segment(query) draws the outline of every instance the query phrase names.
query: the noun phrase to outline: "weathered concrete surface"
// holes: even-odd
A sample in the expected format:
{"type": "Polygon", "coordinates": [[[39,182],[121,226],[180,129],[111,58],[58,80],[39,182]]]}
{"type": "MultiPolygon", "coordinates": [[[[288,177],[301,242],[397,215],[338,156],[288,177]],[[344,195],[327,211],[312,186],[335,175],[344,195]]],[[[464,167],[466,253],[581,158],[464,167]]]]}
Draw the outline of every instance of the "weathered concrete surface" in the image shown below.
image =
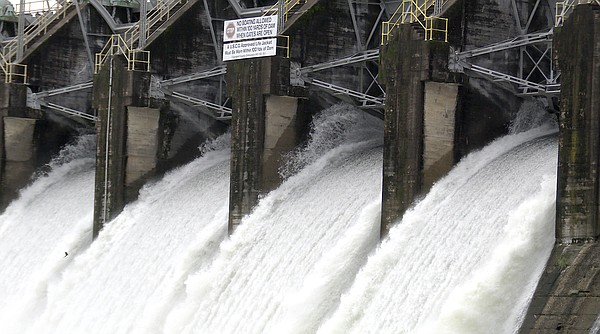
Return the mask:
{"type": "Polygon", "coordinates": [[[19,189],[25,186],[31,179],[36,165],[34,140],[36,119],[25,118],[33,113],[28,113],[26,105],[26,86],[21,84],[10,84],[2,83],[0,86],[0,177],[1,181],[0,188],[0,208],[5,208],[11,201],[17,197],[19,189]]]}
{"type": "Polygon", "coordinates": [[[576,242],[597,238],[600,231],[599,206],[599,188],[598,161],[600,157],[600,86],[597,81],[600,76],[600,6],[586,5],[578,5],[555,37],[555,47],[558,57],[558,63],[561,70],[561,109],[559,117],[560,124],[557,199],[557,240],[565,242],[576,242]]]}
{"type": "Polygon", "coordinates": [[[598,202],[598,161],[600,153],[600,87],[597,83],[600,76],[600,6],[578,5],[560,30],[555,32],[554,47],[561,72],[561,99],[557,188],[556,236],[557,243],[539,283],[520,333],[587,333],[600,312],[600,246],[597,240],[599,231],[598,202]]]}
{"type": "Polygon", "coordinates": [[[156,168],[157,160],[157,154],[159,146],[159,124],[160,112],[158,108],[152,108],[128,106],[127,111],[126,160],[125,185],[130,186],[142,179],[156,168]]]}
{"type": "Polygon", "coordinates": [[[292,150],[297,144],[300,137],[297,124],[298,120],[296,116],[299,109],[299,99],[295,97],[270,95],[266,97],[265,130],[264,142],[262,184],[263,191],[269,191],[274,189],[281,184],[281,179],[278,171],[282,164],[282,156],[292,150]]]}
{"type": "Polygon", "coordinates": [[[259,195],[276,187],[280,182],[278,171],[280,156],[293,149],[297,143],[297,127],[301,126],[297,114],[297,98],[288,97],[289,79],[289,60],[279,57],[243,60],[228,63],[227,79],[228,85],[228,92],[232,99],[231,142],[231,157],[229,230],[231,234],[244,216],[251,212],[257,203],[259,195]]]}
{"type": "Polygon", "coordinates": [[[8,205],[12,200],[18,196],[18,191],[30,182],[36,167],[36,158],[35,153],[36,149],[35,142],[36,119],[16,117],[3,117],[4,145],[5,156],[2,176],[2,199],[3,205],[8,205]]]}
{"type": "Polygon", "coordinates": [[[424,117],[423,150],[423,187],[428,190],[432,185],[435,182],[450,171],[454,165],[455,161],[456,117],[456,111],[458,104],[459,84],[449,83],[425,82],[425,89],[424,117]]]}
{"type": "Polygon", "coordinates": [[[116,56],[105,64],[100,72],[94,79],[94,106],[97,110],[99,119],[96,126],[97,136],[96,169],[94,205],[94,238],[105,224],[121,212],[126,202],[126,163],[127,107],[149,107],[149,96],[150,74],[146,72],[127,71],[126,61],[120,56],[116,56]]]}
{"type": "Polygon", "coordinates": [[[554,249],[532,300],[526,318],[519,333],[543,334],[554,333],[588,334],[595,320],[600,312],[600,255],[600,245],[596,242],[584,243],[558,246],[554,249]]]}
{"type": "Polygon", "coordinates": [[[19,162],[31,161],[34,157],[34,132],[37,119],[14,117],[4,117],[4,146],[6,154],[5,158],[6,161],[19,162]]]}
{"type": "Polygon", "coordinates": [[[384,138],[382,216],[381,237],[385,236],[390,227],[410,206],[423,189],[423,142],[425,81],[447,81],[451,78],[447,70],[447,63],[449,48],[447,43],[431,41],[426,43],[414,27],[407,25],[402,25],[397,28],[388,44],[382,48],[380,59],[380,73],[387,90],[385,105],[384,138]]]}

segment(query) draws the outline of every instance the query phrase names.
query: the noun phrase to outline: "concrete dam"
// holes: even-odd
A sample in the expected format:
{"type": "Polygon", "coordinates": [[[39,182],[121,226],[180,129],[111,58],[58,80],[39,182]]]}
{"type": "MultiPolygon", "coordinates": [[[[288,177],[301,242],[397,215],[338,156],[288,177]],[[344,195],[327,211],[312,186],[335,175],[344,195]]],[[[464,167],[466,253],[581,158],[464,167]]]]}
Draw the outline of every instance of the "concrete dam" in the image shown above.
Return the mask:
{"type": "Polygon", "coordinates": [[[596,0],[412,0],[390,1],[334,0],[86,0],[54,2],[0,2],[1,66],[0,187],[0,246],[6,279],[0,287],[0,333],[257,333],[385,333],[597,333],[600,327],[599,224],[600,2],[596,0]],[[523,131],[515,130],[516,118],[532,108],[542,120],[523,131]],[[55,258],[44,260],[34,252],[16,251],[24,246],[55,258]]]}

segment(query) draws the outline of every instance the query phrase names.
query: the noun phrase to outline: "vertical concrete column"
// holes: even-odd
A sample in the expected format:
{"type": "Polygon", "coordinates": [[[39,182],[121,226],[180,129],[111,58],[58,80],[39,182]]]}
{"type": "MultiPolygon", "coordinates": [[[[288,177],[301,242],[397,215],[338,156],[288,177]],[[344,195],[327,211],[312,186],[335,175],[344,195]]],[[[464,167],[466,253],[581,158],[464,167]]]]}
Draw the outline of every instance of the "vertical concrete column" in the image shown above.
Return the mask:
{"type": "Polygon", "coordinates": [[[243,217],[252,211],[258,201],[258,196],[277,187],[281,182],[278,172],[282,155],[295,147],[298,142],[300,123],[297,117],[299,98],[288,96],[290,72],[289,60],[281,57],[266,58],[237,61],[229,63],[227,73],[228,92],[232,99],[231,146],[232,153],[231,164],[229,232],[232,233],[243,217]]]}
{"type": "Polygon", "coordinates": [[[115,56],[105,64],[100,72],[94,77],[93,104],[97,111],[99,119],[96,126],[97,140],[94,216],[94,224],[93,233],[95,238],[103,226],[121,212],[127,201],[127,186],[155,167],[152,166],[140,167],[149,153],[147,152],[156,146],[151,143],[138,143],[153,138],[152,134],[156,132],[156,111],[149,109],[149,98],[150,74],[146,72],[127,71],[127,64],[121,56],[115,56]],[[128,126],[128,117],[132,122],[131,130],[128,126]],[[132,150],[132,156],[128,157],[128,149],[132,150]],[[131,167],[126,165],[129,157],[131,167]],[[142,156],[136,160],[135,155],[142,156]],[[129,143],[128,138],[135,143],[129,143]],[[142,115],[146,111],[148,115],[142,115]]]}
{"type": "Polygon", "coordinates": [[[425,185],[424,164],[424,146],[430,151],[427,157],[427,184],[433,183],[434,179],[444,174],[451,168],[454,161],[453,147],[456,98],[458,90],[454,86],[447,89],[443,86],[425,85],[429,81],[446,82],[450,77],[447,70],[449,47],[446,43],[432,41],[426,42],[418,29],[409,25],[402,25],[395,29],[394,34],[388,44],[382,47],[380,60],[381,64],[380,69],[386,89],[384,136],[383,185],[381,236],[386,236],[391,224],[397,220],[412,204],[414,200],[423,190],[425,185]],[[424,142],[425,120],[429,122],[427,137],[430,141],[424,142]],[[430,98],[426,101],[430,111],[425,119],[426,90],[430,98]],[[453,112],[441,111],[436,105],[448,106],[453,112]],[[438,132],[444,132],[445,138],[436,138],[438,132]],[[433,113],[444,113],[440,116],[433,116],[433,113]],[[444,162],[448,159],[452,162],[444,162]]]}
{"type": "Polygon", "coordinates": [[[556,236],[558,241],[568,243],[597,239],[600,230],[599,207],[599,185],[598,164],[600,152],[600,8],[596,5],[578,5],[573,12],[555,35],[554,42],[561,74],[561,97],[558,174],[557,187],[557,209],[556,236]]]}
{"type": "Polygon", "coordinates": [[[567,19],[563,27],[555,30],[554,47],[561,72],[561,99],[559,119],[559,146],[556,213],[556,243],[538,285],[519,333],[589,333],[600,311],[600,246],[597,241],[599,230],[598,203],[599,197],[598,163],[600,150],[600,5],[578,5],[567,19]]]}
{"type": "Polygon", "coordinates": [[[0,176],[2,183],[0,189],[1,196],[0,201],[0,208],[6,207],[17,195],[19,190],[25,186],[29,181],[35,169],[35,147],[34,140],[36,124],[36,119],[28,117],[26,102],[27,96],[27,87],[22,84],[2,83],[0,86],[0,159],[1,163],[0,176]]]}

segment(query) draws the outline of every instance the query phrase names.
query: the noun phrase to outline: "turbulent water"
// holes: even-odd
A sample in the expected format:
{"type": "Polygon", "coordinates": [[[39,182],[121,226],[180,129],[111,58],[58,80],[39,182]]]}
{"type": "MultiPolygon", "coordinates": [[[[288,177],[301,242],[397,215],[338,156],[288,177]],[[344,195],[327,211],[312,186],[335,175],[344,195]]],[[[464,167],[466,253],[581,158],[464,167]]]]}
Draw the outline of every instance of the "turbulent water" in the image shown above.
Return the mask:
{"type": "Polygon", "coordinates": [[[15,319],[16,312],[27,309],[36,310],[37,304],[28,301],[43,299],[48,284],[57,278],[58,273],[71,262],[74,255],[91,242],[91,230],[93,198],[94,136],[84,136],[75,144],[64,150],[60,154],[49,166],[52,170],[46,175],[40,175],[35,183],[21,191],[20,198],[12,203],[0,217],[0,324],[6,325],[15,319]],[[66,250],[73,256],[65,257],[66,250]]]}
{"type": "Polygon", "coordinates": [[[382,123],[347,107],[339,107],[329,110],[324,118],[316,120],[311,143],[297,153],[295,166],[306,165],[299,173],[289,178],[279,188],[263,198],[255,211],[243,221],[241,226],[221,248],[221,252],[211,268],[190,278],[187,300],[169,317],[165,330],[169,333],[255,333],[278,332],[293,324],[308,326],[303,331],[308,331],[336,305],[338,293],[349,284],[368,253],[378,240],[379,205],[381,190],[382,123]],[[339,145],[324,135],[337,132],[343,140],[339,145]]]}
{"type": "Polygon", "coordinates": [[[432,189],[425,199],[408,212],[356,278],[352,288],[344,295],[337,311],[320,329],[319,333],[485,333],[492,327],[496,333],[511,333],[518,324],[553,244],[554,207],[557,149],[556,139],[552,137],[530,140],[541,133],[529,133],[507,137],[468,157],[432,189]]]}
{"type": "Polygon", "coordinates": [[[309,142],[286,157],[287,162],[280,172],[285,180],[279,188],[264,196],[253,213],[246,217],[233,235],[226,239],[229,180],[229,151],[226,136],[203,149],[204,156],[143,188],[137,201],[127,206],[122,214],[108,224],[91,245],[93,164],[90,158],[77,157],[55,166],[51,172],[24,191],[0,219],[0,333],[323,333],[486,333],[492,327],[496,333],[512,333],[518,326],[553,243],[554,206],[557,144],[548,127],[507,136],[468,156],[430,191],[390,232],[390,237],[377,248],[381,205],[382,122],[346,106],[336,106],[324,111],[314,120],[309,142]]]}
{"type": "Polygon", "coordinates": [[[142,322],[145,314],[152,315],[162,314],[161,308],[168,304],[182,278],[187,275],[187,270],[197,269],[198,263],[210,257],[219,241],[225,236],[225,231],[228,203],[229,149],[208,152],[203,157],[168,175],[158,183],[149,185],[142,190],[138,201],[126,207],[122,213],[105,227],[87,251],[76,259],[64,273],[60,282],[49,288],[47,305],[41,314],[35,316],[36,320],[28,332],[35,333],[131,333],[133,329],[147,326],[142,322]]]}

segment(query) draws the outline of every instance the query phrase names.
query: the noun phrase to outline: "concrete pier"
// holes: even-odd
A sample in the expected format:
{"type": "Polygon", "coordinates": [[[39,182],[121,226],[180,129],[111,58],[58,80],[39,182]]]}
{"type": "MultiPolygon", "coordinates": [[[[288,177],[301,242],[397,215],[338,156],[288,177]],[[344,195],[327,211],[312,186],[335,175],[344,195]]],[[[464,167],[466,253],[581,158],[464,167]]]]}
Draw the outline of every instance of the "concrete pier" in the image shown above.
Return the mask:
{"type": "Polygon", "coordinates": [[[387,235],[390,227],[413,203],[415,199],[438,178],[448,172],[454,164],[454,151],[456,112],[458,97],[458,86],[450,81],[451,77],[447,70],[449,46],[446,42],[426,41],[416,28],[409,25],[401,25],[396,30],[392,39],[382,48],[380,59],[381,63],[380,73],[383,77],[387,92],[385,105],[383,187],[381,237],[387,235]]]}
{"type": "Polygon", "coordinates": [[[150,72],[128,71],[124,58],[116,56],[105,64],[100,72],[94,79],[94,96],[93,103],[100,119],[96,126],[97,136],[94,219],[94,237],[97,236],[103,225],[118,215],[126,204],[135,198],[140,187],[154,173],[161,144],[162,132],[160,128],[161,111],[158,106],[153,106],[149,97],[150,72]]]}
{"type": "Polygon", "coordinates": [[[600,5],[578,5],[562,27],[555,32],[554,47],[561,73],[561,99],[559,120],[560,124],[556,214],[556,244],[535,293],[520,333],[575,333],[588,334],[600,311],[600,249],[597,241],[600,223],[598,215],[599,195],[598,163],[600,156],[600,88],[597,83],[600,76],[600,5]]]}
{"type": "Polygon", "coordinates": [[[37,118],[35,113],[29,113],[26,105],[27,87],[21,84],[2,83],[0,87],[0,152],[1,168],[0,207],[4,208],[18,195],[18,191],[29,183],[36,167],[36,146],[34,142],[35,138],[37,118]]]}
{"type": "Polygon", "coordinates": [[[578,5],[562,27],[555,35],[555,48],[561,73],[561,99],[557,199],[557,223],[556,236],[559,241],[569,243],[596,239],[600,230],[599,207],[599,176],[598,172],[600,155],[600,88],[597,83],[600,76],[600,6],[588,5],[578,5]]]}
{"type": "Polygon", "coordinates": [[[258,196],[275,188],[282,182],[278,173],[281,156],[297,146],[300,134],[299,130],[302,126],[302,117],[298,116],[300,98],[289,96],[290,65],[289,60],[281,57],[268,58],[243,60],[229,63],[227,71],[228,93],[232,98],[231,145],[232,156],[231,158],[229,232],[233,232],[244,216],[250,213],[258,202],[258,196]]]}

